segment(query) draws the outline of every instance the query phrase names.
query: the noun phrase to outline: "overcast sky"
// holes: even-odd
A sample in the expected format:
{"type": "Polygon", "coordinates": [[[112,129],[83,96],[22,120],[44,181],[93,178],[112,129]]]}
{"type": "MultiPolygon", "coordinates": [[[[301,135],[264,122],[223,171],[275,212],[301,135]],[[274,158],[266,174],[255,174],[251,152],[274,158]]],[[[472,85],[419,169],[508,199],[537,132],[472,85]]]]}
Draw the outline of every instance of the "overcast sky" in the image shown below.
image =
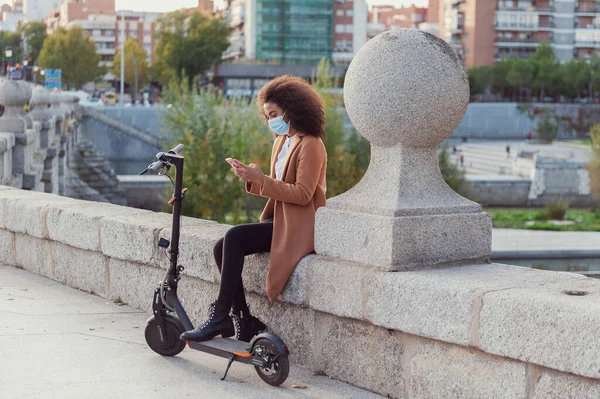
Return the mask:
{"type": "MultiPolygon", "coordinates": [[[[116,9],[119,10],[124,9],[138,11],[161,12],[173,11],[182,8],[188,8],[197,6],[198,0],[121,0],[116,0],[116,9]]],[[[377,4],[394,5],[398,7],[405,5],[406,6],[413,4],[424,6],[427,4],[427,0],[367,0],[367,4],[377,4]]],[[[216,0],[216,4],[219,5],[223,1],[216,0]]]]}

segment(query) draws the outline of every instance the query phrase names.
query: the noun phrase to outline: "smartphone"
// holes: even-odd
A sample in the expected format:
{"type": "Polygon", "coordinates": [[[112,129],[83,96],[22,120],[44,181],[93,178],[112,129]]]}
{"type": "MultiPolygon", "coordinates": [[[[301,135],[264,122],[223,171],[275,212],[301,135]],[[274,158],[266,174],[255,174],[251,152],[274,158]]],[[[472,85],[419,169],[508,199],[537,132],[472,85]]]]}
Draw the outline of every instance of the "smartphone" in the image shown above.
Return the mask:
{"type": "Polygon", "coordinates": [[[238,167],[240,166],[235,164],[237,164],[241,163],[241,162],[235,159],[231,158],[226,158],[225,160],[232,166],[238,166],[238,167]]]}

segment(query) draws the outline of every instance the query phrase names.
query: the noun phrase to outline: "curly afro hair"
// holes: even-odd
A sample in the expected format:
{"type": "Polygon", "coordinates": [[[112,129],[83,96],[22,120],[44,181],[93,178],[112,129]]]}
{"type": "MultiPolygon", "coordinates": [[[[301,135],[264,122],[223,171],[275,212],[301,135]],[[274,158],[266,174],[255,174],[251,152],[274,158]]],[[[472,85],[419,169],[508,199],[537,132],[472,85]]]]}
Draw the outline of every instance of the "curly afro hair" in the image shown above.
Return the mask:
{"type": "Polygon", "coordinates": [[[257,105],[260,111],[259,115],[267,122],[269,117],[264,113],[263,104],[270,102],[274,103],[286,111],[286,115],[290,118],[291,124],[297,131],[302,133],[320,138],[325,138],[325,132],[324,128],[326,123],[323,101],[318,94],[304,79],[295,76],[283,75],[272,80],[263,87],[258,94],[257,101],[257,105]]]}

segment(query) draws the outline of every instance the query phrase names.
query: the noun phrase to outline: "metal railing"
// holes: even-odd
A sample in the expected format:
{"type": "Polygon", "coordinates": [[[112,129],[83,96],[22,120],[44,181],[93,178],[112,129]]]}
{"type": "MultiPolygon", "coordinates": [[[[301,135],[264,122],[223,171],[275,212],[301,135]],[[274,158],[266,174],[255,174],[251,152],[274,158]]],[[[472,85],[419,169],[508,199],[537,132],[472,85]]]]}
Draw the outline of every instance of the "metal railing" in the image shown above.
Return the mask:
{"type": "Polygon", "coordinates": [[[551,41],[551,39],[526,38],[525,39],[521,38],[497,38],[496,37],[495,42],[499,42],[518,43],[540,43],[544,41],[551,41]]]}
{"type": "Polygon", "coordinates": [[[552,28],[556,27],[554,22],[531,24],[508,23],[503,23],[495,22],[495,27],[501,29],[512,29],[516,30],[521,29],[529,29],[548,28],[552,28]]]}
{"type": "Polygon", "coordinates": [[[514,11],[535,12],[553,12],[555,11],[555,7],[551,6],[545,7],[540,7],[532,6],[522,7],[516,6],[518,7],[496,7],[496,11],[514,11]]]}

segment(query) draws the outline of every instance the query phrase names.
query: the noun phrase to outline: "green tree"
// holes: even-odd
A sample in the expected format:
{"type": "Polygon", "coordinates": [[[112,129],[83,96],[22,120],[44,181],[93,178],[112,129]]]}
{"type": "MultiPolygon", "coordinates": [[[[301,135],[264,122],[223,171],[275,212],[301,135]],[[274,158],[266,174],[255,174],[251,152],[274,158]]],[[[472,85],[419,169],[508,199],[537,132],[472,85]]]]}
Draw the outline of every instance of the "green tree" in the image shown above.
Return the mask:
{"type": "Polygon", "coordinates": [[[153,76],[164,79],[176,76],[178,80],[187,79],[188,87],[191,91],[196,76],[207,71],[210,67],[221,60],[222,54],[229,45],[228,38],[229,30],[223,19],[208,16],[200,12],[188,13],[177,11],[168,14],[159,20],[161,27],[157,34],[158,42],[156,49],[158,63],[153,69],[153,76]]]}
{"type": "Polygon", "coordinates": [[[471,95],[472,96],[484,94],[488,90],[492,83],[493,79],[493,67],[485,66],[478,67],[473,67],[467,70],[469,80],[471,95]]]}
{"type": "Polygon", "coordinates": [[[91,38],[84,35],[83,30],[79,27],[74,27],[67,30],[63,28],[59,28],[53,35],[47,37],[44,42],[39,58],[39,65],[48,69],[61,69],[63,85],[68,89],[80,87],[86,83],[95,79],[102,73],[102,69],[98,65],[100,57],[91,38]]]}
{"type": "Polygon", "coordinates": [[[0,48],[2,52],[1,56],[5,59],[5,62],[9,62],[13,65],[18,62],[22,62],[23,58],[23,53],[21,36],[19,33],[15,32],[0,31],[0,48]],[[11,49],[12,53],[11,57],[6,58],[5,54],[7,49],[11,49]]]}
{"type": "MultiPolygon", "coordinates": [[[[132,101],[136,103],[139,87],[144,85],[148,82],[149,74],[149,68],[147,60],[147,54],[145,50],[139,47],[139,44],[137,39],[130,37],[125,43],[124,54],[125,52],[124,63],[124,80],[130,85],[132,96],[132,101]]],[[[121,70],[121,51],[119,47],[116,53],[113,64],[113,72],[116,76],[120,76],[121,70]]]]}
{"type": "Polygon", "coordinates": [[[512,67],[512,60],[506,58],[494,64],[491,70],[491,89],[492,93],[501,95],[507,97],[510,93],[510,86],[507,80],[507,76],[510,71],[512,67]]]}
{"type": "Polygon", "coordinates": [[[164,124],[174,137],[174,144],[183,143],[185,147],[183,155],[187,158],[184,173],[184,186],[188,188],[182,211],[184,215],[224,222],[236,223],[255,219],[265,202],[263,199],[246,194],[243,183],[231,171],[224,158],[230,157],[235,158],[247,164],[252,163],[258,164],[264,172],[268,174],[272,141],[272,135],[262,119],[257,116],[256,105],[244,99],[238,100],[227,100],[208,89],[203,89],[198,93],[187,91],[187,84],[172,82],[165,93],[165,102],[171,105],[165,111],[164,124]]]}
{"type": "Polygon", "coordinates": [[[551,110],[545,108],[539,116],[535,131],[540,139],[546,142],[546,143],[550,143],[557,137],[560,126],[560,121],[553,115],[551,110]]]}
{"type": "Polygon", "coordinates": [[[451,162],[449,150],[447,145],[443,145],[438,152],[438,162],[441,173],[444,180],[452,189],[465,198],[474,199],[474,196],[471,184],[466,179],[464,170],[459,169],[455,162],[451,162]]]}
{"type": "Polygon", "coordinates": [[[517,89],[518,97],[519,102],[522,97],[522,91],[529,88],[533,79],[534,75],[535,67],[531,61],[518,58],[515,58],[512,62],[511,67],[506,76],[507,81],[512,87],[517,89]]]}
{"type": "Polygon", "coordinates": [[[370,147],[368,142],[353,129],[345,131],[344,126],[345,112],[343,108],[343,95],[334,90],[339,87],[339,77],[332,73],[329,61],[322,59],[318,65],[316,74],[311,78],[311,84],[319,94],[323,101],[327,122],[325,129],[327,137],[324,142],[328,156],[327,181],[327,196],[332,197],[340,194],[350,189],[362,178],[368,166],[370,155],[370,147]]]}
{"type": "Polygon", "coordinates": [[[594,99],[594,93],[600,91],[600,57],[595,53],[590,59],[591,76],[591,80],[589,84],[591,86],[590,89],[592,99],[594,99]]]}
{"type": "Polygon", "coordinates": [[[564,85],[563,90],[564,95],[569,98],[580,98],[582,92],[586,90],[590,81],[590,67],[585,59],[572,59],[564,64],[564,69],[562,75],[564,85]]]}
{"type": "Polygon", "coordinates": [[[26,47],[26,57],[32,58],[32,62],[36,62],[41,51],[44,41],[47,35],[46,32],[46,24],[40,21],[32,21],[24,24],[19,28],[19,32],[22,34],[26,47]]]}
{"type": "Polygon", "coordinates": [[[535,70],[534,74],[535,76],[532,83],[532,88],[537,90],[539,95],[539,100],[542,102],[546,94],[555,95],[559,95],[562,87],[562,72],[561,67],[556,58],[554,51],[548,42],[542,42],[536,50],[534,54],[530,59],[534,66],[535,70]]]}
{"type": "Polygon", "coordinates": [[[600,200],[600,124],[597,124],[592,127],[590,132],[591,140],[591,150],[592,150],[589,163],[588,162],[587,168],[590,174],[590,182],[592,191],[595,198],[600,200]]]}

